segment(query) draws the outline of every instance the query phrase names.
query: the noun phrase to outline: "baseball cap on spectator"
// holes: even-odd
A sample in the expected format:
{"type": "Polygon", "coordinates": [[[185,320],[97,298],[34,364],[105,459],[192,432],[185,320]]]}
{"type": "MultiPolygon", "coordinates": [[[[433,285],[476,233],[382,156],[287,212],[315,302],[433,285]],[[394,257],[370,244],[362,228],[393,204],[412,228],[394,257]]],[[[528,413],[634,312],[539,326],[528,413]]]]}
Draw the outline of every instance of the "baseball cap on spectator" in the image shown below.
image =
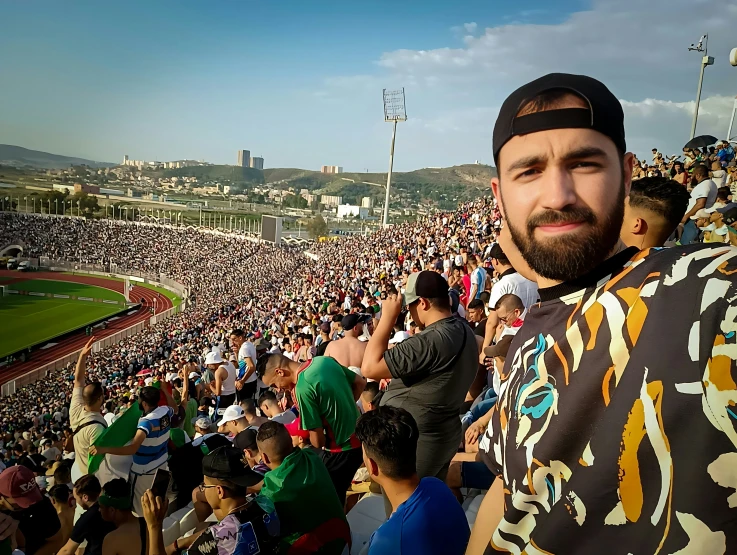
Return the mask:
{"type": "Polygon", "coordinates": [[[498,243],[495,243],[490,250],[488,257],[492,259],[505,259],[506,257],[501,247],[498,243]]]}
{"type": "Polygon", "coordinates": [[[720,207],[715,208],[717,209],[712,210],[711,208],[706,210],[710,212],[716,211],[722,214],[724,214],[730,210],[736,208],[737,208],[737,202],[731,202],[724,205],[726,206],[720,207]]]}
{"type": "Polygon", "coordinates": [[[205,361],[205,365],[222,363],[224,362],[219,351],[213,350],[207,354],[205,361]]]}
{"type": "Polygon", "coordinates": [[[243,451],[234,447],[220,446],[209,453],[202,459],[202,468],[204,476],[233,483],[238,486],[245,487],[250,487],[262,481],[263,477],[254,471],[242,461],[243,455],[243,451]]]}
{"type": "Polygon", "coordinates": [[[268,350],[269,346],[263,338],[260,337],[254,341],[254,346],[256,350],[257,351],[261,351],[268,350]]]}
{"type": "Polygon", "coordinates": [[[234,446],[244,452],[247,449],[257,449],[257,440],[256,442],[257,432],[252,429],[247,429],[240,432],[234,437],[233,442],[234,446]]]}
{"type": "Polygon", "coordinates": [[[697,219],[710,218],[710,214],[707,210],[702,208],[703,209],[698,210],[694,215],[692,215],[690,219],[695,220],[697,219]]]}
{"type": "Polygon", "coordinates": [[[732,208],[723,214],[723,223],[727,225],[730,225],[737,221],[737,208],[732,208]]]}
{"type": "Polygon", "coordinates": [[[498,166],[500,149],[515,136],[524,135],[546,130],[577,128],[591,129],[603,134],[612,140],[620,152],[626,152],[623,108],[616,96],[601,82],[588,76],[559,73],[551,73],[527,83],[510,94],[502,105],[493,132],[493,155],[498,166]],[[565,89],[585,100],[588,108],[572,108],[547,110],[519,116],[517,114],[526,102],[552,89],[565,89]]]}
{"type": "Polygon", "coordinates": [[[199,378],[200,376],[200,374],[194,371],[193,371],[189,374],[188,378],[191,379],[199,378]]]}
{"type": "Polygon", "coordinates": [[[6,498],[12,498],[13,502],[24,510],[41,501],[43,497],[36,481],[34,473],[29,469],[22,465],[17,465],[6,469],[0,475],[0,495],[6,498]]]}
{"type": "Polygon", "coordinates": [[[392,338],[387,342],[390,344],[394,344],[399,343],[411,337],[408,332],[402,330],[397,332],[396,332],[392,338]]]}
{"type": "Polygon", "coordinates": [[[422,298],[439,298],[448,295],[448,283],[442,276],[432,271],[422,271],[417,273],[413,273],[409,276],[403,297],[403,306],[408,306],[422,298]]]}
{"type": "Polygon", "coordinates": [[[341,321],[341,325],[344,330],[350,330],[354,328],[357,324],[361,323],[365,323],[371,320],[371,315],[365,314],[352,313],[344,317],[341,321]]]}
{"type": "Polygon", "coordinates": [[[208,417],[204,416],[200,416],[192,419],[191,421],[193,425],[197,428],[202,429],[211,429],[212,423],[208,417]]]}
{"type": "Polygon", "coordinates": [[[290,423],[284,425],[291,437],[300,437],[304,439],[309,439],[309,430],[301,430],[301,418],[297,418],[290,423]]]}
{"type": "Polygon", "coordinates": [[[219,426],[223,426],[225,424],[229,422],[238,420],[246,417],[242,407],[239,405],[232,405],[226,408],[221,419],[218,423],[219,426]]]}
{"type": "Polygon", "coordinates": [[[330,323],[328,322],[323,322],[320,326],[320,331],[324,333],[330,333],[331,327],[330,323]]]}

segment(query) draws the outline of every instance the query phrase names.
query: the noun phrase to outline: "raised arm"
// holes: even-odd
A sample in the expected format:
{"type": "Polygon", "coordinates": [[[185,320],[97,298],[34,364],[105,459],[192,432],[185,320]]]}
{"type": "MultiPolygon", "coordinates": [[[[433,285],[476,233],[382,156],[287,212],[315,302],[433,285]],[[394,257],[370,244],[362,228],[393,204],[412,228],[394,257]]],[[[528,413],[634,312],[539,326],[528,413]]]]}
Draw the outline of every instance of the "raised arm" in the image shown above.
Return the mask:
{"type": "Polygon", "coordinates": [[[367,345],[365,350],[361,368],[361,373],[364,378],[376,380],[392,378],[391,374],[384,358],[384,354],[387,350],[390,337],[395,323],[401,312],[402,302],[402,297],[399,295],[389,295],[386,300],[382,303],[382,316],[371,337],[367,345]]]}
{"type": "Polygon", "coordinates": [[[92,350],[96,338],[93,336],[87,342],[80,352],[75,369],[74,380],[74,387],[76,388],[85,386],[86,361],[92,350]]]}

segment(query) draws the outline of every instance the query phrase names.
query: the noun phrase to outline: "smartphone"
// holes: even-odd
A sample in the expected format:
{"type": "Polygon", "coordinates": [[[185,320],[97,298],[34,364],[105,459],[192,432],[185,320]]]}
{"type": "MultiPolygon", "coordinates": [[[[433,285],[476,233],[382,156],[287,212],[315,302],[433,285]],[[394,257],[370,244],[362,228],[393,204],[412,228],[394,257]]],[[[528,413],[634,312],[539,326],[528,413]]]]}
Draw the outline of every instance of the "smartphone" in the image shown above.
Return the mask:
{"type": "Polygon", "coordinates": [[[163,500],[166,496],[170,479],[170,472],[166,470],[159,468],[155,474],[153,483],[151,489],[155,497],[161,497],[163,500]]]}

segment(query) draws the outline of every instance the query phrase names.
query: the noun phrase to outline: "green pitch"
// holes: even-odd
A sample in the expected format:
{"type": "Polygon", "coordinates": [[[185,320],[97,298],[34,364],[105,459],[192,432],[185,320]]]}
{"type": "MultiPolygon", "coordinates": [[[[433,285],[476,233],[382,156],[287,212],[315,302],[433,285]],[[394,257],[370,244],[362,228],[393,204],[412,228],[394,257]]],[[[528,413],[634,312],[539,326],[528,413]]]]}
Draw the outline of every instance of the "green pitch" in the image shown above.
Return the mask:
{"type": "MultiPolygon", "coordinates": [[[[0,296],[0,358],[19,351],[27,347],[41,343],[68,332],[124,310],[123,306],[105,304],[98,302],[19,295],[0,296]]],[[[12,284],[9,288],[19,290],[70,295],[110,300],[125,301],[122,294],[103,288],[75,283],[44,280],[28,280],[12,284]]]]}

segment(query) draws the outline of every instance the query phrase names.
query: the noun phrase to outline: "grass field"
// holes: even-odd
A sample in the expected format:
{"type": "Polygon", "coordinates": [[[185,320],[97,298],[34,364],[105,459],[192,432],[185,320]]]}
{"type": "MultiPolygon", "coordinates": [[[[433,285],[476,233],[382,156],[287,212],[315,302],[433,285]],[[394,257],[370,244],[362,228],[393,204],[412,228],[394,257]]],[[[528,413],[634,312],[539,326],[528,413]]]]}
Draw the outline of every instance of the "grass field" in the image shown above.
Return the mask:
{"type": "MultiPolygon", "coordinates": [[[[174,307],[181,305],[181,298],[174,293],[164,288],[145,283],[133,281],[130,281],[131,284],[149,289],[160,293],[171,300],[174,307]]],[[[105,277],[105,279],[122,282],[125,281],[121,278],[109,277],[105,277]]],[[[65,274],[70,275],[79,275],[72,272],[64,272],[65,274]]]]}
{"type": "MultiPolygon", "coordinates": [[[[27,347],[47,341],[66,332],[86,325],[124,310],[120,305],[109,305],[98,302],[19,295],[9,295],[0,298],[0,358],[19,351],[27,347]]],[[[13,284],[13,289],[123,301],[123,295],[107,289],[75,283],[33,279],[13,284]]]]}

